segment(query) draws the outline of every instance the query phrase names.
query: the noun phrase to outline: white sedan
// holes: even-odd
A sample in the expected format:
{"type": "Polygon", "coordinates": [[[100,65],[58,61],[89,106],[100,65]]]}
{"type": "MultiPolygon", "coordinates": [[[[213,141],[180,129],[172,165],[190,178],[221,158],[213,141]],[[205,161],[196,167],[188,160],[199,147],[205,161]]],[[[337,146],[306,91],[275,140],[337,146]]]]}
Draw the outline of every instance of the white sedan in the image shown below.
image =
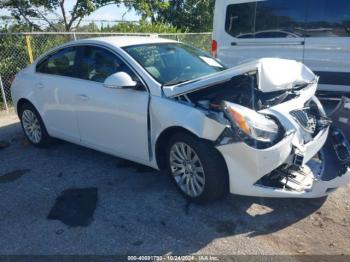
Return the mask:
{"type": "Polygon", "coordinates": [[[324,196],[350,181],[349,156],[349,144],[341,131],[333,128],[315,94],[317,88],[318,78],[305,66],[295,61],[275,59],[263,59],[229,69],[202,51],[175,41],[156,38],[128,37],[110,37],[75,41],[59,46],[40,57],[31,65],[17,74],[12,86],[12,97],[26,137],[34,146],[47,147],[54,137],[140,163],[154,168],[167,170],[182,193],[191,200],[202,203],[217,199],[229,192],[235,194],[270,197],[303,197],[308,198],[324,196]]]}

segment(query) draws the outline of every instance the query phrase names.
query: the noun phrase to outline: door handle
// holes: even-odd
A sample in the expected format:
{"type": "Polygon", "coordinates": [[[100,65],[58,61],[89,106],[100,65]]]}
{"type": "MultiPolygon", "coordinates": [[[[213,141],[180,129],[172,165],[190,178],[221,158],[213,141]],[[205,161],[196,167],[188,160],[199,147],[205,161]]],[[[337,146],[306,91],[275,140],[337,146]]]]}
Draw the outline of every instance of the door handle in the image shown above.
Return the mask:
{"type": "Polygon", "coordinates": [[[85,101],[89,100],[89,97],[87,95],[83,94],[79,95],[78,94],[78,98],[83,101],[85,101]]]}
{"type": "Polygon", "coordinates": [[[45,88],[43,87],[45,86],[41,83],[37,83],[36,86],[36,88],[41,89],[45,88]]]}

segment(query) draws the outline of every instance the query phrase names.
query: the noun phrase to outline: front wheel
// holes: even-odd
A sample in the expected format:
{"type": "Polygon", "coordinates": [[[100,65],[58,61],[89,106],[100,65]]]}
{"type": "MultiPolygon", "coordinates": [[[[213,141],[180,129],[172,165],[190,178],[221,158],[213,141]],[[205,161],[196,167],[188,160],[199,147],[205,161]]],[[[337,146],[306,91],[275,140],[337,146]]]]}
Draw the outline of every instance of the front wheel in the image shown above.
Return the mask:
{"type": "Polygon", "coordinates": [[[43,122],[39,114],[35,108],[30,104],[24,104],[21,108],[19,114],[21,122],[22,127],[25,135],[28,141],[34,146],[42,148],[46,147],[50,145],[52,140],[48,134],[45,127],[43,122]]]}
{"type": "Polygon", "coordinates": [[[186,133],[181,133],[172,137],[169,143],[167,151],[168,167],[168,171],[173,178],[177,186],[185,197],[197,203],[205,203],[216,200],[224,196],[228,191],[228,177],[226,165],[222,157],[211,143],[186,133]]]}

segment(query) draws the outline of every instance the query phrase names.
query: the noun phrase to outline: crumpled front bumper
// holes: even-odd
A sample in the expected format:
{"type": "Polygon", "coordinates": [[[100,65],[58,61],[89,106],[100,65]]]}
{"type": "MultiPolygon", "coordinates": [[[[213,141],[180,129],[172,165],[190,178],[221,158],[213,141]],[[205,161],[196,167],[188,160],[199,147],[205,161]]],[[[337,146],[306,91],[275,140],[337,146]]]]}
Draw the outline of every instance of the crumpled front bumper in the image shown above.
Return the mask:
{"type": "Polygon", "coordinates": [[[229,171],[230,193],[235,194],[262,197],[313,198],[322,197],[329,194],[339,187],[343,186],[350,182],[350,163],[343,163],[337,158],[331,137],[328,133],[328,128],[327,131],[323,132],[313,141],[306,145],[306,153],[304,158],[306,162],[303,166],[307,167],[308,172],[306,181],[311,185],[305,185],[305,190],[293,190],[288,188],[265,186],[258,183],[264,176],[272,172],[293,158],[293,150],[292,145],[293,135],[288,136],[272,148],[261,150],[250,147],[243,143],[232,144],[217,147],[225,159],[229,171]],[[320,151],[321,160],[317,164],[312,158],[320,151]]]}
{"type": "MultiPolygon", "coordinates": [[[[315,198],[324,196],[332,192],[336,189],[350,182],[350,158],[344,159],[340,159],[338,150],[337,143],[346,144],[348,152],[350,152],[350,145],[347,138],[343,135],[341,137],[342,141],[335,141],[334,134],[339,132],[335,123],[334,126],[322,129],[312,141],[302,146],[298,145],[298,134],[292,132],[271,148],[263,149],[256,149],[242,142],[219,146],[217,148],[221,153],[225,160],[229,171],[230,192],[234,194],[264,197],[315,198]],[[267,185],[259,182],[265,177],[287,165],[292,169],[296,153],[296,147],[302,154],[302,160],[300,163],[300,170],[293,171],[292,181],[295,173],[296,183],[293,184],[285,177],[283,186],[275,186],[267,185]],[[317,154],[318,159],[314,160],[317,154]]],[[[340,131],[341,134],[348,133],[340,131]]]]}

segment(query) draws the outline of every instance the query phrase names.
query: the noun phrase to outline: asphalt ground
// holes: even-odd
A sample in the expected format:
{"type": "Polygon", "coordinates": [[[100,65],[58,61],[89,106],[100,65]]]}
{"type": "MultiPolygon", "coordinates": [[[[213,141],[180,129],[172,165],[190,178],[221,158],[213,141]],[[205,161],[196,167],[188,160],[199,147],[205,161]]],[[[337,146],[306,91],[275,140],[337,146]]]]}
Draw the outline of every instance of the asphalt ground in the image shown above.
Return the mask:
{"type": "Polygon", "coordinates": [[[296,255],[309,254],[350,254],[350,185],[343,187],[327,198],[317,199],[272,199],[235,196],[231,195],[218,202],[203,206],[188,203],[177,191],[169,178],[160,172],[98,152],[72,144],[60,141],[48,149],[35,149],[25,139],[15,114],[0,114],[0,255],[16,254],[75,255],[163,255],[170,254],[177,255],[200,254],[225,255],[242,254],[296,255]]]}

